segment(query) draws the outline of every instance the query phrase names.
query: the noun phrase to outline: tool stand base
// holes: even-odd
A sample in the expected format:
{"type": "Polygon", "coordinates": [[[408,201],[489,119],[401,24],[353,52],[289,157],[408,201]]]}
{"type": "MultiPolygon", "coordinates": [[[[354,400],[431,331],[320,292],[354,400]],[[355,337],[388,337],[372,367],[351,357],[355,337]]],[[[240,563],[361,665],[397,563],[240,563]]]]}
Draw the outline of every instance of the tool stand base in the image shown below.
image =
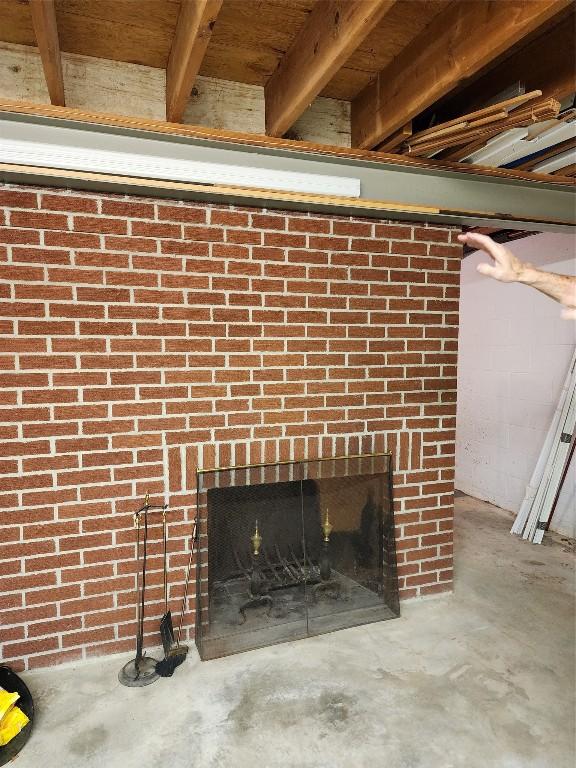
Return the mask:
{"type": "Polygon", "coordinates": [[[120,671],[118,675],[118,679],[120,683],[128,687],[142,687],[153,683],[160,678],[156,671],[156,665],[158,661],[152,657],[144,656],[137,665],[136,658],[127,663],[120,671]]]}

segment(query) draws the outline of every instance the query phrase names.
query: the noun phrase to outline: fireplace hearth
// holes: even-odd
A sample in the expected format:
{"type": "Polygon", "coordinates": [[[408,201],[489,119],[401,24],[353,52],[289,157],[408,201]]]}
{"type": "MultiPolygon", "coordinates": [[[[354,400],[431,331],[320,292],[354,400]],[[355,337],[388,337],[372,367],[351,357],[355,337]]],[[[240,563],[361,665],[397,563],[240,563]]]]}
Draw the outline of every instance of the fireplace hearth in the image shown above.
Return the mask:
{"type": "Polygon", "coordinates": [[[395,547],[391,455],[386,453],[203,471],[198,472],[198,513],[207,533],[197,559],[198,615],[196,640],[202,660],[399,616],[395,547]]]}

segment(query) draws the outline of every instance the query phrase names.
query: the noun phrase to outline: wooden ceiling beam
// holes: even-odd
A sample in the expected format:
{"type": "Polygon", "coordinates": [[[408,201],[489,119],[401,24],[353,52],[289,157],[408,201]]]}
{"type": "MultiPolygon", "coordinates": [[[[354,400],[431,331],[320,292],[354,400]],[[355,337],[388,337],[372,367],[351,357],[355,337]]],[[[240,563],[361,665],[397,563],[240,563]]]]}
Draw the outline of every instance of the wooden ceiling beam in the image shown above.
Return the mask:
{"type": "Polygon", "coordinates": [[[386,139],[408,121],[455,88],[464,80],[473,76],[512,46],[570,6],[572,0],[510,0],[506,2],[487,2],[473,0],[469,2],[452,4],[432,21],[371,84],[366,87],[352,102],[352,146],[370,149],[386,139]]]}
{"type": "Polygon", "coordinates": [[[180,11],[169,57],[166,75],[166,119],[170,122],[181,122],[187,102],[206,51],[223,0],[183,0],[180,11]]]}
{"type": "Polygon", "coordinates": [[[576,36],[574,32],[576,21],[576,14],[573,10],[557,24],[483,74],[475,81],[447,99],[437,112],[440,121],[484,105],[492,100],[508,88],[518,83],[522,84],[527,92],[538,88],[546,96],[562,101],[576,92],[576,36]]]}
{"type": "Polygon", "coordinates": [[[330,80],[394,4],[396,0],[318,0],[310,14],[308,21],[293,42],[265,86],[265,101],[266,133],[271,136],[282,137],[323,89],[330,80]]]}
{"type": "Polygon", "coordinates": [[[51,103],[57,106],[65,106],[65,97],[63,75],[54,0],[30,0],[30,7],[35,37],[40,54],[46,82],[51,103]]]}

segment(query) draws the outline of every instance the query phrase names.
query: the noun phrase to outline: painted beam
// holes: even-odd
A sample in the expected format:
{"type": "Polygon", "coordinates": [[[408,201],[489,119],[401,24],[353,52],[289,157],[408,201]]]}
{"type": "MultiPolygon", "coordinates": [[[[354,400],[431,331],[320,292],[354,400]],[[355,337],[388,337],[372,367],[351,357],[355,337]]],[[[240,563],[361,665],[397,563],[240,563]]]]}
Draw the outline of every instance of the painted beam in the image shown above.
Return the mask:
{"type": "Polygon", "coordinates": [[[41,59],[51,103],[58,106],[65,106],[65,97],[61,55],[59,41],[54,0],[30,0],[30,8],[35,36],[41,59]]]}
{"type": "Polygon", "coordinates": [[[311,12],[306,24],[294,40],[265,87],[266,131],[267,135],[281,137],[289,129],[317,96],[355,50],[395,3],[395,0],[318,0],[311,12]]]}
{"type": "Polygon", "coordinates": [[[379,156],[359,151],[357,156],[320,154],[310,149],[290,148],[290,142],[276,140],[278,147],[237,143],[219,138],[211,131],[203,137],[156,134],[133,128],[91,124],[90,129],[74,121],[35,116],[0,113],[0,136],[28,142],[31,148],[29,156],[24,152],[16,159],[0,152],[0,180],[13,181],[186,199],[211,200],[228,203],[398,219],[540,231],[573,231],[576,226],[575,186],[572,180],[541,176],[517,175],[496,168],[496,173],[476,175],[469,170],[399,164],[394,156],[379,156]],[[313,175],[360,181],[360,196],[355,198],[342,194],[314,194],[248,187],[217,184],[195,184],[179,179],[177,172],[171,180],[153,170],[166,162],[175,167],[184,160],[228,165],[233,168],[246,170],[246,179],[253,178],[255,170],[273,175],[281,171],[313,175]],[[79,150],[78,159],[89,150],[109,151],[117,155],[132,154],[140,158],[141,175],[137,178],[137,166],[130,176],[120,176],[104,164],[96,173],[93,166],[64,161],[70,148],[79,150]],[[62,161],[60,167],[39,167],[31,159],[40,146],[47,147],[44,157],[62,161]]]}
{"type": "Polygon", "coordinates": [[[206,51],[223,0],[183,0],[178,18],[176,30],[169,57],[166,75],[166,119],[171,122],[181,122],[186,105],[206,51]]]}
{"type": "Polygon", "coordinates": [[[480,2],[473,0],[469,2],[451,4],[426,27],[356,98],[352,103],[352,144],[357,147],[372,148],[386,139],[403,125],[498,57],[511,47],[571,5],[572,0],[508,0],[504,2],[480,2]]]}
{"type": "Polygon", "coordinates": [[[299,156],[323,158],[328,163],[340,158],[344,162],[355,161],[380,164],[425,171],[453,171],[460,175],[525,181],[532,184],[565,185],[566,179],[510,169],[449,162],[442,160],[384,153],[307,141],[293,140],[200,125],[169,123],[165,121],[41,104],[37,104],[0,98],[0,119],[8,119],[17,115],[30,122],[38,121],[63,126],[73,125],[84,126],[89,130],[132,130],[146,137],[161,138],[177,142],[186,140],[210,143],[215,146],[238,145],[253,151],[281,150],[299,156]]]}

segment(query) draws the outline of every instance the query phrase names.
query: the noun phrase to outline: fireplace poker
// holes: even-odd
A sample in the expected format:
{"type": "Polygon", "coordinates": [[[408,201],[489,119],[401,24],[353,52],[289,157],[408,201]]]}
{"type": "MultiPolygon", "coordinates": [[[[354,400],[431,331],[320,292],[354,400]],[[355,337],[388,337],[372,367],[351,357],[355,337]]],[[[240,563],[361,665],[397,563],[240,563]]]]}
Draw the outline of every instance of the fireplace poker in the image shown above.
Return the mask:
{"type": "Polygon", "coordinates": [[[146,656],[143,649],[145,599],[147,564],[148,518],[148,496],[147,494],[144,507],[134,514],[134,523],[137,533],[137,562],[140,563],[141,556],[140,517],[143,516],[144,522],[144,530],[142,560],[142,571],[137,576],[137,623],[136,656],[121,669],[118,676],[119,682],[128,687],[142,687],[155,682],[158,678],[156,671],[157,660],[151,657],[146,656]]]}

